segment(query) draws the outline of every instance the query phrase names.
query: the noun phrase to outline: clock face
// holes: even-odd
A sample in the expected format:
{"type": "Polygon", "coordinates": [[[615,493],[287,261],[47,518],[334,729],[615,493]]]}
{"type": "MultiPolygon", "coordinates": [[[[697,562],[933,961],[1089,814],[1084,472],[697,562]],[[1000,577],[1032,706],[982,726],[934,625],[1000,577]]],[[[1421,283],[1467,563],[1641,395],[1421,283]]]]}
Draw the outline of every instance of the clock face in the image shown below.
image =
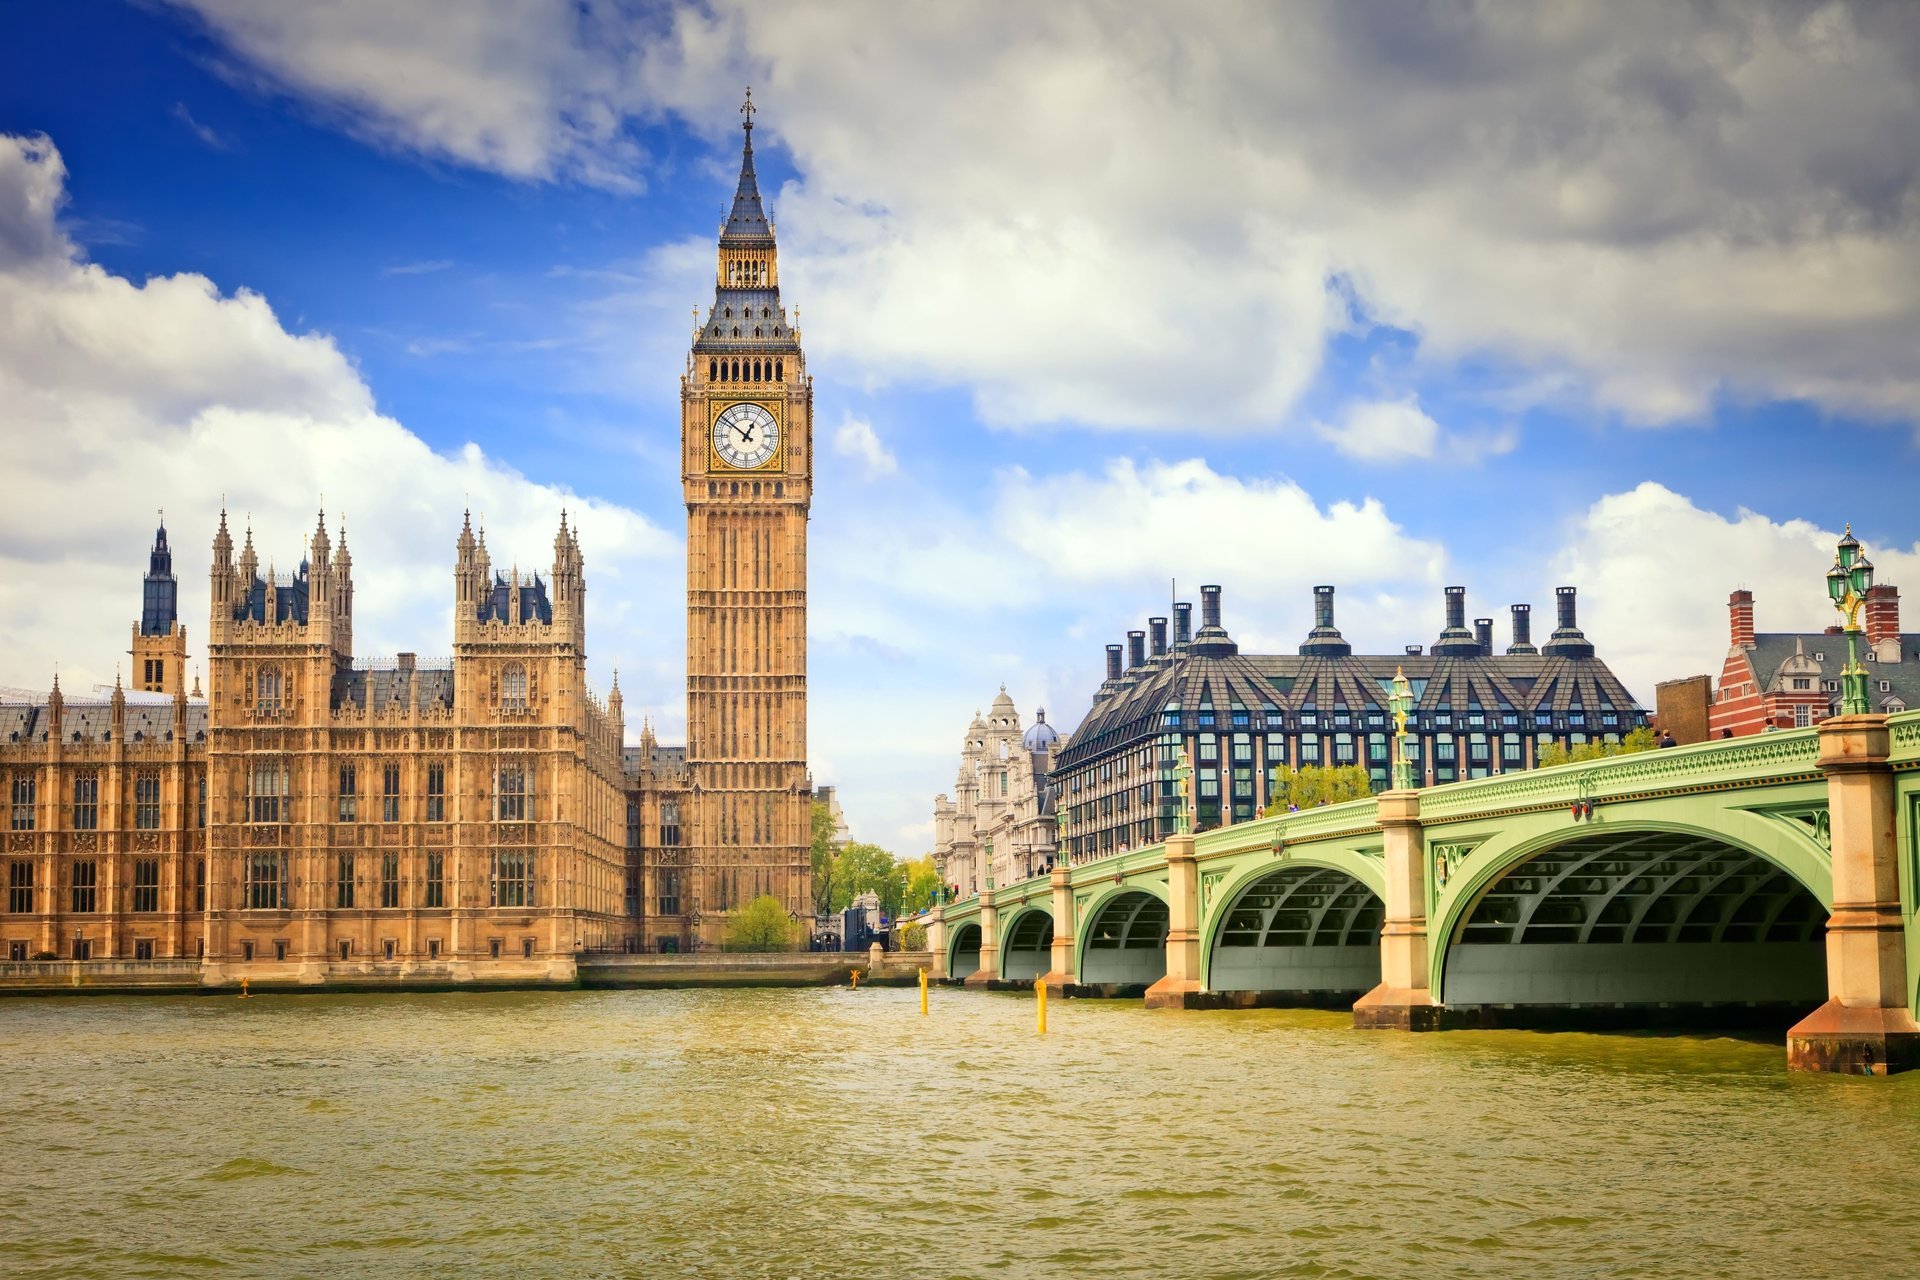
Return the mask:
{"type": "Polygon", "coordinates": [[[758,404],[740,403],[727,408],[716,418],[713,429],[713,445],[718,456],[733,468],[754,469],[762,466],[774,456],[779,442],[779,429],[775,418],[764,408],[758,404]]]}

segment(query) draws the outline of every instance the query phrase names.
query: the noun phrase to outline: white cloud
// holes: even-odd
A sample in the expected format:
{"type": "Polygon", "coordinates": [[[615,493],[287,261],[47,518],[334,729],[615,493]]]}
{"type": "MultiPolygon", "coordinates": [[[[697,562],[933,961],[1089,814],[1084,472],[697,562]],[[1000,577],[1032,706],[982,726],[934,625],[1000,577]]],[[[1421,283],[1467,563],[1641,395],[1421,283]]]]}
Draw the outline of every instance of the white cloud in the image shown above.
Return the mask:
{"type": "Polygon", "coordinates": [[[1348,457],[1367,462],[1392,462],[1433,458],[1440,435],[1439,425],[1422,410],[1414,398],[1400,400],[1360,402],[1349,406],[1343,419],[1336,424],[1316,424],[1315,432],[1348,457]]]}
{"type": "Polygon", "coordinates": [[[473,446],[438,454],[399,423],[375,411],[370,391],[329,337],[288,333],[258,293],[223,295],[205,277],[182,273],[137,284],[82,260],[54,221],[64,197],[65,166],[50,141],[0,136],[0,402],[7,406],[8,446],[0,460],[8,501],[0,506],[0,641],[11,685],[45,685],[57,661],[77,686],[110,681],[139,608],[139,583],[158,508],[166,508],[190,650],[202,662],[208,605],[207,550],[224,496],[237,536],[250,513],[260,556],[286,572],[301,559],[323,493],[332,519],[344,515],[355,557],[357,650],[365,657],[405,650],[444,655],[450,640],[452,555],[463,505],[484,514],[496,565],[546,572],[560,510],[570,511],[586,552],[598,686],[618,662],[634,723],[650,704],[671,723],[681,715],[680,673],[650,659],[658,643],[652,600],[679,598],[678,540],[633,511],[528,479],[473,446]]]}
{"type": "Polygon", "coordinates": [[[342,112],[349,127],[381,140],[522,178],[632,182],[642,167],[624,124],[673,111],[724,138],[744,80],[761,87],[766,135],[790,145],[803,178],[778,194],[791,286],[810,312],[812,346],[877,380],[908,377],[970,386],[989,421],[1237,431],[1283,425],[1345,315],[1324,287],[1338,275],[1370,313],[1414,332],[1432,361],[1491,354],[1523,388],[1568,390],[1649,423],[1699,418],[1718,397],[1790,399],[1910,421],[1920,409],[1909,335],[1920,325],[1920,107],[1911,93],[1920,29],[1902,6],[1831,4],[1429,7],[1410,12],[1346,4],[1143,7],[1085,1],[1024,10],[1018,23],[987,7],[720,3],[659,20],[594,6],[471,3],[451,8],[340,0],[291,7],[191,0],[216,33],[272,82],[342,112]]]}
{"type": "Polygon", "coordinates": [[[880,439],[870,423],[849,414],[834,434],[833,445],[836,454],[860,462],[866,479],[875,479],[895,474],[898,470],[897,460],[880,439]]]}
{"type": "MultiPolygon", "coordinates": [[[[1819,631],[1839,621],[1826,595],[1825,579],[1840,533],[1800,519],[1780,521],[1744,508],[1728,518],[1658,484],[1650,482],[1592,504],[1552,562],[1555,582],[1579,585],[1580,625],[1631,690],[1651,708],[1656,682],[1702,673],[1717,677],[1730,642],[1726,595],[1737,587],[1753,590],[1758,631],[1819,631]]],[[[1873,530],[1858,530],[1882,582],[1920,585],[1920,546],[1880,545],[1873,530]]]]}

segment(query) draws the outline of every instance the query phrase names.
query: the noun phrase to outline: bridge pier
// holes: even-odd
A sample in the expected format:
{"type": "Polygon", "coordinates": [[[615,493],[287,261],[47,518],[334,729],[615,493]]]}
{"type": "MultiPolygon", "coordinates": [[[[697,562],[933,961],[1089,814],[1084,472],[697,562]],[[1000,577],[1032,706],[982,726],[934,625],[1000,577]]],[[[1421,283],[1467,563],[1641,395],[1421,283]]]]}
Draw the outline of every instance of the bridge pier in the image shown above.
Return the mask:
{"type": "Polygon", "coordinates": [[[994,889],[990,884],[979,893],[981,942],[979,954],[979,967],[973,974],[965,976],[963,985],[984,988],[990,983],[999,979],[999,956],[998,919],[994,889]]]}
{"type": "Polygon", "coordinates": [[[1432,998],[1429,982],[1429,945],[1427,933],[1427,861],[1417,790],[1391,790],[1378,795],[1378,817],[1383,830],[1385,872],[1384,917],[1380,949],[1381,983],[1354,1004],[1354,1025],[1359,1029],[1438,1030],[1443,1009],[1432,998]]]}
{"type": "Polygon", "coordinates": [[[1855,1074],[1890,1074],[1920,1066],[1920,1026],[1911,1015],[1906,992],[1906,960],[1895,830],[1894,778],[1889,763],[1890,738],[1884,715],[1834,717],[1819,725],[1820,766],[1827,775],[1834,904],[1826,935],[1829,1000],[1788,1032],[1788,1064],[1790,1070],[1855,1074]]]}
{"type": "Polygon", "coordinates": [[[1074,972],[1075,926],[1070,873],[1063,860],[1057,860],[1050,879],[1053,932],[1050,950],[1050,970],[1040,979],[1051,994],[1061,995],[1078,980],[1074,972]]]}
{"type": "Polygon", "coordinates": [[[1166,974],[1147,989],[1144,1000],[1146,1008],[1186,1008],[1201,991],[1201,942],[1197,867],[1193,835],[1170,835],[1165,842],[1169,895],[1169,930],[1166,943],[1166,974]]]}
{"type": "Polygon", "coordinates": [[[931,958],[928,974],[929,981],[938,981],[947,978],[947,933],[944,918],[944,903],[936,903],[929,913],[926,921],[927,945],[931,958]]]}

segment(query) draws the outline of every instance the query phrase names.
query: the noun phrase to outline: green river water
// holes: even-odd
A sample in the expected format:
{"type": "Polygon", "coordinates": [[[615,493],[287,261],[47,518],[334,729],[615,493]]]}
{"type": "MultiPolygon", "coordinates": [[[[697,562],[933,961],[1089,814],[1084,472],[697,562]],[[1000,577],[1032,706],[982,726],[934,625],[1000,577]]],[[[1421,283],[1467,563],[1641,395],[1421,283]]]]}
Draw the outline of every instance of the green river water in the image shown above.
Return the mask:
{"type": "Polygon", "coordinates": [[[0,1272],[9,1275],[523,1275],[681,1277],[1843,1276],[1920,1274],[1920,1073],[1887,1081],[1788,1076],[1778,1042],[1713,1037],[1454,1032],[1424,1036],[1353,1032],[1345,1015],[1303,1011],[1148,1013],[1135,1002],[1051,1002],[1049,1035],[1036,1037],[1032,999],[939,989],[924,1020],[913,990],[801,990],[23,999],[0,1005],[0,1272]]]}

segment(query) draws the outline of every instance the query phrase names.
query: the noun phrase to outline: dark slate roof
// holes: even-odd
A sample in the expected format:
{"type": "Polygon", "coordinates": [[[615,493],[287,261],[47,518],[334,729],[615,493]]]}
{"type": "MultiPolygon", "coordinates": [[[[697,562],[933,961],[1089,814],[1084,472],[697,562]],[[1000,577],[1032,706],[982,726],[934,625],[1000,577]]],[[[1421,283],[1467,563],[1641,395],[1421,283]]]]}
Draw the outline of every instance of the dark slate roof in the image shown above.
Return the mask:
{"type": "MultiPolygon", "coordinates": [[[[112,708],[108,702],[69,702],[65,705],[60,732],[63,742],[89,744],[111,742],[112,708]]],[[[175,731],[173,700],[129,702],[125,712],[124,733],[129,743],[166,742],[175,731]]],[[[48,705],[44,702],[0,704],[0,745],[44,741],[51,727],[48,705]]],[[[207,723],[207,704],[203,701],[188,701],[185,718],[185,731],[192,741],[203,741],[207,723]]]]}
{"type": "MultiPolygon", "coordinates": [[[[536,572],[531,582],[520,586],[520,616],[523,623],[537,621],[551,624],[552,610],[545,584],[536,572]]],[[[482,598],[476,615],[481,622],[492,621],[506,622],[510,619],[513,589],[505,575],[496,573],[492,590],[482,598]]]]}
{"type": "MultiPolygon", "coordinates": [[[[1778,692],[1775,685],[1781,665],[1796,654],[1796,643],[1819,668],[1822,682],[1840,682],[1848,651],[1845,634],[1813,633],[1756,633],[1755,646],[1749,655],[1757,679],[1764,692],[1778,692]]],[[[1864,641],[1861,645],[1862,664],[1868,673],[1869,705],[1880,712],[1886,699],[1896,699],[1908,709],[1920,708],[1920,633],[1903,633],[1900,645],[1901,660],[1896,663],[1870,661],[1864,641]],[[1879,688],[1882,681],[1890,685],[1886,691],[1879,688]]],[[[1836,703],[1840,695],[1834,691],[1829,697],[1836,703]]]]}
{"type": "Polygon", "coordinates": [[[1164,710],[1177,701],[1186,731],[1199,727],[1198,712],[1211,705],[1215,730],[1232,731],[1235,703],[1249,714],[1244,729],[1263,730],[1277,716],[1291,727],[1300,711],[1386,712],[1390,681],[1402,670],[1414,689],[1416,716],[1446,711],[1563,716],[1574,711],[1623,713],[1623,728],[1641,722],[1645,712],[1601,659],[1590,657],[1478,654],[1469,658],[1423,654],[1345,656],[1209,654],[1179,648],[1123,676],[1115,688],[1105,688],[1056,759],[1060,771],[1160,731],[1164,710]]]}
{"type": "Polygon", "coordinates": [[[741,169],[733,202],[721,234],[721,244],[748,245],[773,242],[773,230],[763,208],[754,165],[751,135],[752,126],[750,120],[745,128],[741,169]]]}
{"type": "Polygon", "coordinates": [[[736,287],[723,285],[716,289],[716,296],[695,346],[695,351],[703,354],[764,352],[785,353],[798,351],[777,287],[736,287]],[[733,337],[736,328],[741,336],[733,337]]]}
{"type": "Polygon", "coordinates": [[[385,666],[352,670],[337,675],[332,693],[332,706],[338,708],[349,704],[361,709],[409,705],[412,695],[412,686],[418,683],[420,704],[424,708],[451,707],[454,695],[454,670],[449,664],[442,666],[416,666],[410,671],[385,666]]]}
{"type": "Polygon", "coordinates": [[[686,748],[682,746],[656,746],[649,752],[637,747],[624,747],[622,755],[624,773],[631,777],[637,777],[644,766],[650,765],[656,774],[671,774],[686,769],[686,748]]]}

